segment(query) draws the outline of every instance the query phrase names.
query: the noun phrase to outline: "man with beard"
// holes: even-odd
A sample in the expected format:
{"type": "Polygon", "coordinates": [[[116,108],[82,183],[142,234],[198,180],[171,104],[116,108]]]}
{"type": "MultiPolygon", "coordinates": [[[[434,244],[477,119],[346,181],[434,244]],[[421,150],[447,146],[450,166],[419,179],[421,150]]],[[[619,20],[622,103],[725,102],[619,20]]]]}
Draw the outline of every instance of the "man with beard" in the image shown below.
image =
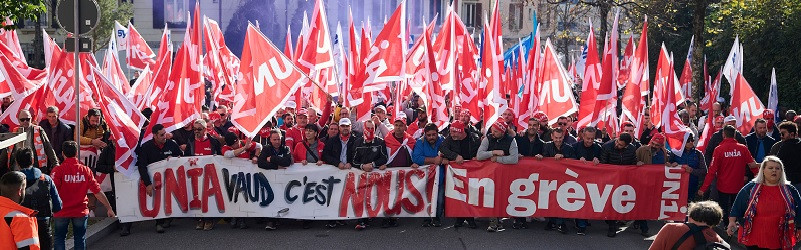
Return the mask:
{"type": "Polygon", "coordinates": [[[466,109],[462,109],[459,115],[459,119],[465,127],[465,132],[467,136],[479,138],[481,134],[478,128],[472,124],[471,119],[471,115],[470,110],[466,109]]]}
{"type": "MultiPolygon", "coordinates": [[[[519,157],[518,147],[513,137],[511,137],[506,133],[508,129],[504,121],[496,121],[490,129],[491,131],[490,135],[486,137],[482,140],[476,156],[477,160],[488,160],[502,164],[508,164],[513,165],[518,163],[519,157]]],[[[499,232],[504,230],[502,225],[497,218],[492,218],[487,229],[488,232],[499,232]]]]}
{"type": "Polygon", "coordinates": [[[538,130],[539,138],[544,142],[551,141],[551,133],[552,129],[548,125],[548,119],[547,115],[541,112],[537,112],[539,113],[534,114],[533,118],[535,118],[539,123],[539,132],[538,130]]]}
{"type": "MultiPolygon", "coordinates": [[[[424,128],[424,137],[417,140],[415,144],[412,156],[414,163],[418,165],[430,165],[430,167],[439,169],[442,164],[447,164],[447,159],[439,155],[439,149],[444,141],[443,137],[439,135],[438,127],[432,123],[428,123],[424,128]]],[[[441,226],[442,209],[444,204],[439,203],[435,218],[426,219],[423,224],[423,227],[434,226],[432,227],[437,227],[441,226]]],[[[444,201],[444,197],[441,195],[445,193],[442,184],[438,193],[439,201],[444,201]]],[[[441,184],[444,179],[440,178],[441,184]]]]}
{"type": "Polygon", "coordinates": [[[327,164],[332,165],[343,170],[352,168],[351,162],[353,154],[353,146],[360,136],[358,134],[351,130],[351,122],[349,118],[341,118],[339,121],[339,135],[336,137],[326,142],[323,152],[323,161],[327,164]]]}
{"type": "MultiPolygon", "coordinates": [[[[478,137],[468,135],[465,124],[460,119],[450,125],[449,132],[450,136],[442,143],[439,150],[440,154],[448,161],[461,164],[468,160],[476,160],[476,154],[480,145],[478,137]]],[[[473,229],[477,228],[474,218],[461,217],[456,219],[455,227],[461,227],[466,220],[469,228],[473,229]]]]}
{"type": "Polygon", "coordinates": [[[768,130],[767,121],[761,118],[760,118],[755,121],[754,126],[754,131],[749,134],[745,138],[747,147],[749,151],[754,157],[756,162],[762,162],[765,156],[767,156],[770,151],[770,149],[776,141],[773,137],[768,136],[767,131],[768,130]]]}
{"type": "Polygon", "coordinates": [[[557,120],[556,127],[561,129],[566,132],[565,133],[564,138],[564,142],[568,145],[572,145],[577,142],[577,139],[571,135],[568,131],[568,117],[564,116],[560,116],[557,120]]]}
{"type": "Polygon", "coordinates": [[[779,125],[779,129],[781,136],[781,141],[775,144],[771,149],[771,155],[775,155],[781,159],[784,165],[784,168],[787,175],[787,179],[792,184],[798,188],[801,183],[801,153],[801,138],[798,138],[798,125],[792,122],[783,122],[779,125]]]}
{"type": "Polygon", "coordinates": [[[516,137],[515,140],[517,142],[520,155],[525,156],[534,156],[542,153],[544,143],[539,137],[538,131],[540,126],[539,121],[535,118],[529,118],[528,123],[528,127],[524,133],[516,137]]]}
{"type": "MultiPolygon", "coordinates": [[[[621,165],[633,165],[637,163],[635,146],[631,145],[633,139],[631,135],[627,133],[622,133],[619,137],[603,145],[600,162],[604,164],[621,165]]],[[[619,226],[617,221],[613,220],[607,220],[608,229],[607,237],[616,237],[619,226]]]]}
{"type": "Polygon", "coordinates": [[[33,166],[40,169],[44,174],[49,174],[52,169],[60,163],[46,134],[41,127],[32,124],[31,119],[31,113],[27,110],[21,110],[17,117],[20,122],[20,126],[13,131],[18,133],[27,132],[27,138],[24,140],[13,145],[12,147],[10,156],[7,154],[0,155],[5,160],[1,162],[9,162],[8,168],[12,170],[19,170],[20,168],[16,162],[16,153],[23,148],[28,148],[32,150],[34,154],[34,162],[33,166]]]}
{"type": "Polygon", "coordinates": [[[407,131],[412,137],[413,138],[418,139],[416,138],[421,138],[423,135],[423,129],[428,122],[428,116],[424,107],[422,107],[417,109],[417,120],[413,122],[408,126],[407,131]]]}
{"type": "MultiPolygon", "coordinates": [[[[573,146],[575,153],[575,159],[585,162],[591,162],[594,164],[599,164],[601,156],[602,148],[600,144],[595,141],[596,131],[595,127],[584,127],[581,132],[581,141],[576,142],[573,146]]],[[[586,228],[589,223],[587,219],[576,219],[577,235],[586,235],[586,228]]]]}
{"type": "Polygon", "coordinates": [[[508,130],[507,132],[509,136],[514,137],[518,136],[517,135],[517,130],[518,132],[516,125],[515,125],[517,121],[516,117],[512,109],[508,108],[502,113],[502,115],[503,121],[507,123],[508,130]]]}
{"type": "MultiPolygon", "coordinates": [[[[155,124],[151,129],[153,136],[152,140],[150,140],[142,144],[137,152],[138,156],[137,165],[141,180],[145,186],[147,195],[152,197],[155,187],[148,170],[148,166],[153,163],[172,157],[180,157],[182,154],[177,143],[173,140],[166,138],[166,130],[162,124],[155,124]]],[[[165,233],[164,227],[169,227],[168,219],[156,219],[156,233],[165,233]]]]}
{"type": "MultiPolygon", "coordinates": [[[[222,145],[218,140],[211,138],[207,131],[207,124],[205,120],[201,119],[198,119],[190,124],[193,129],[193,138],[187,142],[185,146],[184,155],[187,156],[221,155],[222,155],[222,145]]],[[[217,218],[201,218],[194,229],[207,231],[212,230],[215,222],[217,218]]]]}
{"type": "Polygon", "coordinates": [[[214,128],[217,133],[218,134],[222,136],[227,132],[229,128],[233,126],[233,125],[230,120],[228,107],[224,105],[217,106],[216,113],[219,115],[220,119],[217,119],[214,124],[214,128]]]}
{"type": "Polygon", "coordinates": [[[14,99],[12,96],[7,96],[2,98],[2,102],[0,105],[0,113],[4,113],[9,106],[13,103],[14,99]]]}
{"type": "MultiPolygon", "coordinates": [[[[406,131],[406,115],[403,113],[399,113],[394,120],[392,133],[384,137],[387,148],[388,158],[388,162],[387,164],[389,168],[400,167],[409,167],[416,168],[420,166],[412,161],[412,155],[415,145],[415,141],[406,131]]],[[[398,218],[383,218],[381,228],[398,227],[398,218]]]]}
{"type": "Polygon", "coordinates": [[[289,146],[290,150],[294,150],[294,146],[299,142],[304,141],[304,133],[305,127],[308,123],[308,111],[303,108],[297,110],[296,119],[296,125],[286,130],[286,145],[289,146]]]}
{"type": "MultiPolygon", "coordinates": [[[[372,120],[364,121],[364,137],[355,139],[352,149],[353,155],[351,159],[351,165],[366,172],[370,172],[376,169],[381,170],[385,170],[387,167],[387,156],[386,145],[382,139],[376,137],[376,127],[372,120]]],[[[357,224],[355,227],[356,230],[363,230],[367,228],[368,219],[359,219],[357,224]]]]}
{"type": "Polygon", "coordinates": [[[60,120],[59,115],[59,109],[54,106],[48,106],[46,113],[46,118],[39,122],[39,125],[44,131],[51,143],[51,145],[57,145],[56,147],[53,147],[54,152],[59,161],[63,161],[62,150],[58,145],[62,145],[64,141],[73,140],[73,130],[67,125],[60,120]]]}

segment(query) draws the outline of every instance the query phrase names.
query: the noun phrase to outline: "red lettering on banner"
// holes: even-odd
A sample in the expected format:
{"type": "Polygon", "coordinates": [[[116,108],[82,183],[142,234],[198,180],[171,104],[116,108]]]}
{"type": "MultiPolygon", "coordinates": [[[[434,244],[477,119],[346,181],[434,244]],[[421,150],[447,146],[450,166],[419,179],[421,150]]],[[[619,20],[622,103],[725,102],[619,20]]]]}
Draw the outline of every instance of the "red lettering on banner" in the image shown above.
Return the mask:
{"type": "MultiPolygon", "coordinates": [[[[160,187],[154,186],[153,199],[153,209],[147,209],[147,199],[146,188],[142,182],[139,182],[139,189],[138,196],[140,213],[145,217],[149,217],[154,218],[158,216],[160,209],[161,198],[161,194],[159,191],[160,187]]],[[[152,179],[153,183],[161,182],[161,173],[156,172],[152,179]]]]}
{"type": "MultiPolygon", "coordinates": [[[[400,214],[402,206],[403,194],[406,193],[401,191],[404,190],[404,184],[405,170],[397,170],[397,178],[395,183],[398,185],[396,195],[395,193],[395,198],[391,204],[387,207],[386,212],[387,215],[396,215],[400,214]]],[[[390,183],[392,179],[390,175],[389,179],[390,183]]]]}
{"type": "Polygon", "coordinates": [[[170,216],[172,213],[172,201],[171,197],[175,197],[176,201],[177,201],[182,212],[187,212],[188,208],[186,180],[186,174],[183,166],[179,166],[177,172],[178,170],[178,174],[177,180],[173,169],[169,168],[165,170],[165,182],[166,184],[164,189],[165,203],[165,215],[170,216]]]}
{"type": "Polygon", "coordinates": [[[187,171],[187,175],[189,176],[191,185],[191,189],[193,196],[189,204],[189,209],[194,210],[201,209],[201,202],[199,198],[199,183],[198,181],[204,170],[196,167],[195,169],[191,169],[187,171]]]}
{"type": "Polygon", "coordinates": [[[560,160],[546,159],[539,161],[524,156],[519,163],[522,168],[509,168],[496,163],[471,161],[461,165],[455,164],[447,167],[445,188],[446,206],[453,208],[446,211],[447,217],[525,217],[529,216],[624,220],[661,219],[680,220],[685,217],[687,201],[687,190],[688,174],[678,167],[667,167],[660,165],[630,166],[590,165],[574,160],[560,160]],[[662,188],[653,188],[656,184],[662,188]]]}
{"type": "Polygon", "coordinates": [[[222,213],[225,211],[225,204],[223,198],[221,189],[219,184],[219,180],[216,169],[214,164],[208,164],[204,166],[205,175],[204,173],[204,185],[202,203],[202,207],[201,211],[204,213],[208,212],[209,206],[209,197],[213,195],[215,199],[218,210],[222,213]]]}
{"type": "Polygon", "coordinates": [[[364,173],[359,176],[359,187],[356,183],[356,178],[354,173],[348,173],[345,181],[345,185],[341,199],[339,212],[340,216],[345,217],[348,215],[348,205],[352,206],[354,212],[354,216],[361,217],[364,211],[365,189],[360,186],[367,184],[367,175],[364,173]]]}
{"type": "Polygon", "coordinates": [[[401,200],[401,203],[404,209],[405,210],[410,213],[417,213],[423,210],[425,204],[423,201],[423,197],[419,190],[413,185],[412,177],[416,177],[419,179],[425,178],[425,173],[419,169],[415,169],[409,171],[404,180],[405,182],[405,187],[409,190],[409,195],[419,202],[415,205],[408,197],[401,200]]]}
{"type": "MultiPolygon", "coordinates": [[[[369,174],[368,183],[366,187],[367,193],[366,203],[367,213],[369,217],[377,217],[384,208],[389,209],[389,203],[390,185],[392,177],[392,172],[386,172],[382,175],[379,173],[374,172],[369,174]],[[377,189],[377,193],[375,203],[373,203],[372,194],[374,188],[377,189]]],[[[397,191],[402,192],[402,188],[397,191]]]]}

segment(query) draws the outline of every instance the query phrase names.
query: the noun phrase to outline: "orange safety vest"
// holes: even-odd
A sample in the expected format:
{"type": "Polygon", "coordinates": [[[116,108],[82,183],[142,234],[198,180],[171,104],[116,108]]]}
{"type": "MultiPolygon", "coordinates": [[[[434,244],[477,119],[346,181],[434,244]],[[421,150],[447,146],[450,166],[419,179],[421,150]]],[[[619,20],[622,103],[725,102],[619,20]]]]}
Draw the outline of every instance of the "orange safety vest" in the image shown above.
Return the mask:
{"type": "Polygon", "coordinates": [[[27,247],[32,250],[40,250],[40,245],[38,235],[38,225],[36,221],[34,210],[23,207],[7,198],[0,196],[0,214],[4,217],[0,224],[0,249],[15,249],[27,247]]]}

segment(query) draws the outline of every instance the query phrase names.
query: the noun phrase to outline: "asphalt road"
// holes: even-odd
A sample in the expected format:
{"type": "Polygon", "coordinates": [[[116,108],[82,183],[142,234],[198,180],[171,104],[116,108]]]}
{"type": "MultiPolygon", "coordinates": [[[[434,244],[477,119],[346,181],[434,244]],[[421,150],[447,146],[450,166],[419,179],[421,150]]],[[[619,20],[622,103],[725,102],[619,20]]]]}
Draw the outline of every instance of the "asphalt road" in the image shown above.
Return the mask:
{"type": "MultiPolygon", "coordinates": [[[[591,221],[587,236],[576,235],[572,223],[568,223],[571,231],[567,234],[544,230],[545,222],[530,222],[528,229],[511,230],[511,221],[505,221],[506,231],[490,233],[485,230],[488,224],[488,220],[478,220],[478,229],[460,228],[452,227],[454,220],[445,218],[442,228],[421,228],[422,219],[414,218],[400,219],[400,227],[388,228],[379,228],[380,221],[373,221],[373,226],[363,231],[353,230],[354,221],[350,221],[348,226],[331,229],[324,227],[324,222],[315,222],[312,229],[303,229],[299,221],[282,221],[277,231],[266,231],[263,224],[258,224],[253,220],[249,221],[250,229],[233,229],[227,224],[219,224],[211,231],[194,231],[194,221],[188,218],[174,220],[171,227],[163,234],[157,234],[154,229],[154,222],[150,221],[135,223],[130,236],[120,237],[117,231],[89,246],[92,249],[243,249],[377,249],[551,249],[647,249],[652,242],[639,234],[639,230],[633,229],[624,230],[614,238],[606,237],[606,224],[602,221],[591,221]]],[[[650,221],[651,234],[657,233],[663,222],[650,221]]]]}

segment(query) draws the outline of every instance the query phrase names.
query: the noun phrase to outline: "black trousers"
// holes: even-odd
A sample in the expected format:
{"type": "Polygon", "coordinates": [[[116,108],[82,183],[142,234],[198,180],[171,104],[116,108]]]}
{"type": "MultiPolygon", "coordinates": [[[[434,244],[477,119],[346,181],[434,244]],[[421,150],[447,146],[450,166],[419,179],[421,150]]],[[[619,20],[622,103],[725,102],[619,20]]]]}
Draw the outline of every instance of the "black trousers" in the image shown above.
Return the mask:
{"type": "Polygon", "coordinates": [[[37,217],[38,229],[38,234],[40,246],[40,249],[47,250],[53,249],[53,239],[52,237],[49,217],[37,217]]]}

